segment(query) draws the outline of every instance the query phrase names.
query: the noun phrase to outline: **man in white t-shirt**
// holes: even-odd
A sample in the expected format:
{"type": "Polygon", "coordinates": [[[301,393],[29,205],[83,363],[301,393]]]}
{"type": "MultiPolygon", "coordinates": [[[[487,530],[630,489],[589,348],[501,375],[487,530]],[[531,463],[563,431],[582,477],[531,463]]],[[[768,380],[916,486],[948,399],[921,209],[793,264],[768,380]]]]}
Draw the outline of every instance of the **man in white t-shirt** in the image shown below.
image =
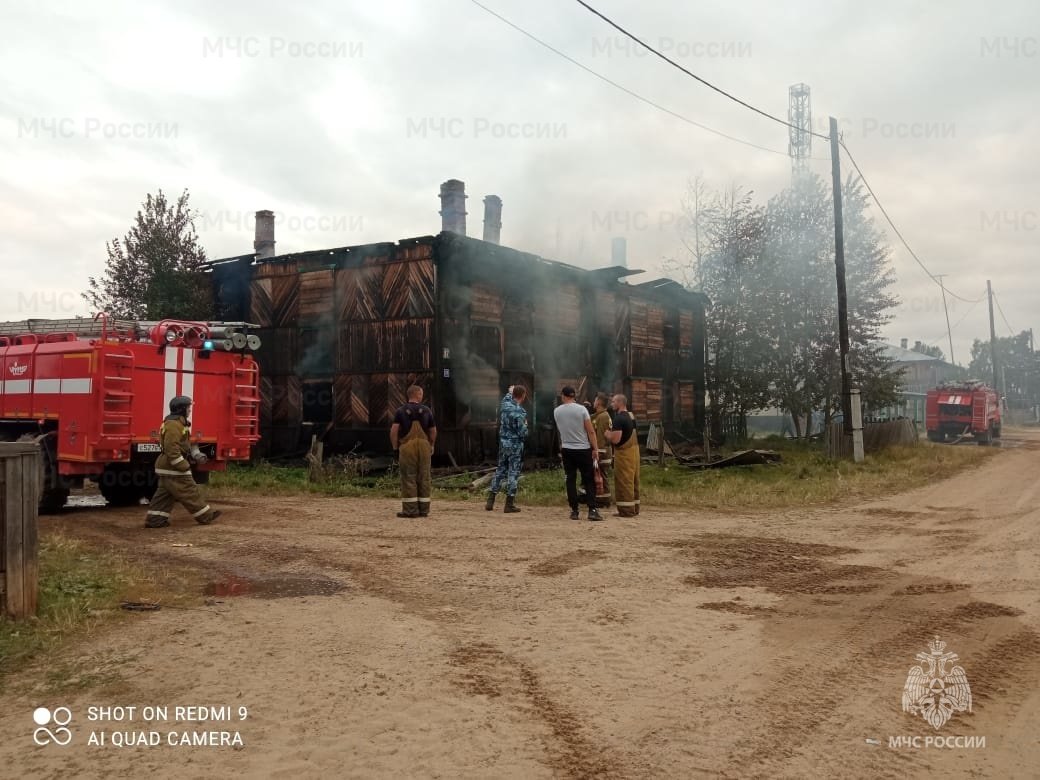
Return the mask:
{"type": "Polygon", "coordinates": [[[562,402],[554,411],[554,418],[560,435],[561,451],[566,478],[567,499],[571,510],[570,519],[579,520],[579,500],[576,484],[577,472],[581,472],[590,521],[598,521],[603,519],[596,507],[596,494],[593,470],[598,467],[598,452],[596,448],[596,435],[587,408],[575,402],[576,390],[571,386],[566,386],[561,390],[562,402]]]}

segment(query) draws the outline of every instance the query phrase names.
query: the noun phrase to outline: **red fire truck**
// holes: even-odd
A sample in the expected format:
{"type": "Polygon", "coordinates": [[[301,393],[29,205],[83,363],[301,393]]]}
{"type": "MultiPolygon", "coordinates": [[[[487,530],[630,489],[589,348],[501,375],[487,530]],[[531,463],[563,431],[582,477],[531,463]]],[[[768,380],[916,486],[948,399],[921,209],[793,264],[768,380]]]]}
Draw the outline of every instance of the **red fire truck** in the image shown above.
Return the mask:
{"type": "Polygon", "coordinates": [[[944,442],[948,437],[958,439],[970,435],[981,444],[989,444],[1001,435],[1001,417],[1000,400],[996,391],[981,381],[969,380],[942,384],[928,392],[926,398],[926,428],[929,441],[944,442]]]}
{"type": "Polygon", "coordinates": [[[154,463],[159,451],[158,429],[168,412],[168,403],[176,394],[193,397],[191,439],[209,459],[195,470],[197,481],[206,482],[210,471],[226,469],[227,462],[246,460],[259,437],[259,372],[251,353],[261,345],[247,323],[206,323],[169,320],[152,323],[112,320],[101,314],[94,319],[40,320],[0,323],[0,440],[38,442],[43,453],[40,512],[55,512],[63,506],[72,487],[82,487],[85,479],[97,481],[104,497],[114,505],[132,504],[155,493],[154,463]]]}

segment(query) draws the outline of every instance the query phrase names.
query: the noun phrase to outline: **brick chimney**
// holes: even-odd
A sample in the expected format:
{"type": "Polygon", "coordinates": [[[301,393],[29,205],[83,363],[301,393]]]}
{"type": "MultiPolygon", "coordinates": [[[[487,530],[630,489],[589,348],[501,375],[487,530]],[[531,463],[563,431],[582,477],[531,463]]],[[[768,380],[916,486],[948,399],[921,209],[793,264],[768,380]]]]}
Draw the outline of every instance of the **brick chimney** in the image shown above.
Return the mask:
{"type": "Polygon", "coordinates": [[[611,266],[621,266],[627,268],[627,240],[623,237],[613,237],[611,243],[611,266]]]}
{"type": "Polygon", "coordinates": [[[275,257],[274,212],[267,210],[260,210],[255,213],[255,228],[254,251],[259,258],[275,257]]]}
{"type": "Polygon", "coordinates": [[[906,338],[901,338],[900,343],[901,348],[903,349],[907,349],[908,347],[908,339],[906,338]]]}
{"type": "Polygon", "coordinates": [[[443,182],[440,188],[441,209],[439,213],[442,218],[442,231],[450,231],[466,236],[466,217],[465,202],[466,198],[464,182],[454,179],[443,182]]]}
{"type": "Polygon", "coordinates": [[[484,198],[484,225],[483,240],[491,243],[500,244],[502,203],[501,198],[496,195],[489,195],[484,198]]]}

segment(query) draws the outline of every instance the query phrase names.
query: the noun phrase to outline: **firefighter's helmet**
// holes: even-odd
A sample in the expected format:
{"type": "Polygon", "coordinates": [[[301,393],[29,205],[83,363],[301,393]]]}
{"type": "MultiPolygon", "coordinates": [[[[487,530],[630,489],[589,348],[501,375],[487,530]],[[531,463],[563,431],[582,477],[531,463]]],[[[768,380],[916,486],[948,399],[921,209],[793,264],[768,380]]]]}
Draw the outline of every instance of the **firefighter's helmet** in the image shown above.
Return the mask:
{"type": "Polygon", "coordinates": [[[191,398],[187,396],[176,396],[170,400],[169,405],[171,414],[181,414],[186,415],[188,409],[193,403],[191,398]]]}

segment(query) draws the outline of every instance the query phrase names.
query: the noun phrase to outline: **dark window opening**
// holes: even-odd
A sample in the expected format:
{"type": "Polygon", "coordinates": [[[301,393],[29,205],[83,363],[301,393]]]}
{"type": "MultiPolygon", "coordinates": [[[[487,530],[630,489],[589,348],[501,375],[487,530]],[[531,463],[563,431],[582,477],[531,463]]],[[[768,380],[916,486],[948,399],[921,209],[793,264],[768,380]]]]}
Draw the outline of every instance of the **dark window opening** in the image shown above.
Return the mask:
{"type": "Polygon", "coordinates": [[[676,418],[675,411],[675,396],[672,384],[665,382],[662,387],[662,421],[666,423],[670,423],[674,422],[676,418]]]}
{"type": "Polygon", "coordinates": [[[302,376],[328,374],[336,370],[333,357],[334,331],[330,328],[301,328],[299,334],[299,346],[300,356],[295,371],[302,376]]]}
{"type": "Polygon", "coordinates": [[[327,424],[333,420],[334,406],[333,386],[331,381],[312,381],[303,384],[302,393],[302,415],[304,423],[327,424]]]}
{"type": "Polygon", "coordinates": [[[670,349],[677,350],[680,346],[680,338],[679,315],[678,311],[666,311],[663,320],[663,345],[665,349],[670,349]]]}
{"type": "Polygon", "coordinates": [[[471,423],[492,423],[497,421],[500,402],[500,399],[496,396],[478,396],[473,398],[470,408],[471,423]]]}
{"type": "Polygon", "coordinates": [[[475,325],[471,327],[469,348],[472,354],[476,356],[487,365],[481,367],[501,369],[501,355],[502,349],[500,331],[497,327],[475,325]]]}

